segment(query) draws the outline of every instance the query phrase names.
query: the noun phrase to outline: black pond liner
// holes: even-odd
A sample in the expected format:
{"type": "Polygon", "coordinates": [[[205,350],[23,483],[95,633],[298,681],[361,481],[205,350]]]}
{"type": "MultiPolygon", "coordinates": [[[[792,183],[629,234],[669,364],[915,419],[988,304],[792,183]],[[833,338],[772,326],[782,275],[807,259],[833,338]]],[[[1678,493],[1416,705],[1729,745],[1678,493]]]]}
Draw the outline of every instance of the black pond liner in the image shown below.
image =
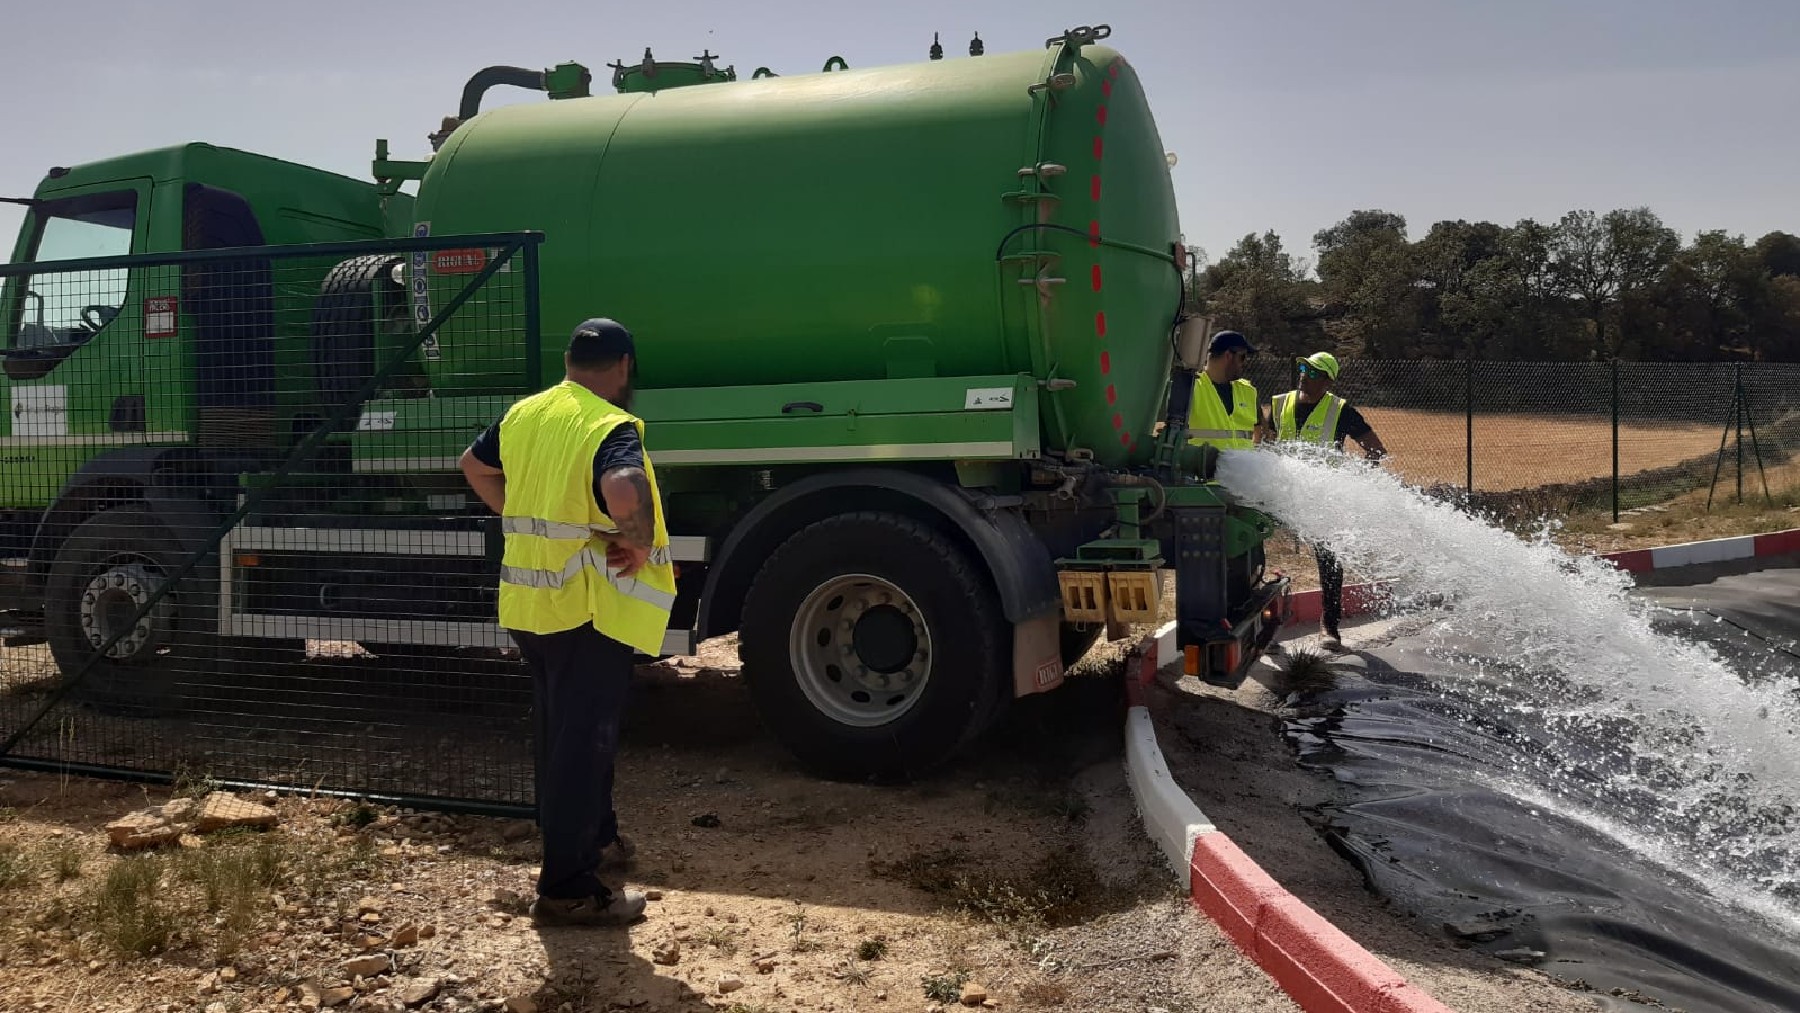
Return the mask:
{"type": "MultiPolygon", "coordinates": [[[[1367,676],[1346,678],[1336,690],[1309,698],[1284,728],[1303,765],[1340,780],[1345,799],[1309,814],[1332,846],[1361,870],[1370,888],[1430,927],[1505,959],[1529,964],[1566,981],[1585,981],[1607,1009],[1653,1009],[1609,996],[1617,987],[1696,1013],[1796,1013],[1800,1002],[1800,895],[1767,900],[1788,910],[1787,925],[1715,898],[1705,885],[1666,865],[1638,855],[1617,839],[1502,788],[1551,748],[1529,722],[1456,694],[1430,675],[1452,666],[1425,654],[1422,639],[1403,636],[1364,652],[1367,676]]],[[[1708,640],[1734,667],[1750,663],[1800,684],[1800,568],[1727,576],[1702,586],[1646,588],[1638,592],[1673,608],[1704,610],[1657,621],[1666,633],[1708,640]]]]}

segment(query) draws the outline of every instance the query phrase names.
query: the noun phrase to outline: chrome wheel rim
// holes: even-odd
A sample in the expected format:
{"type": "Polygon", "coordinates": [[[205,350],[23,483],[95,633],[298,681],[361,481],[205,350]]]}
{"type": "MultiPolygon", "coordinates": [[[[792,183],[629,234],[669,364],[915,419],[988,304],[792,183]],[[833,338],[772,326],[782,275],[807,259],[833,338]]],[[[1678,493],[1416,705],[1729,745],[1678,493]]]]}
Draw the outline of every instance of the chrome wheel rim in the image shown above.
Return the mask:
{"type": "Polygon", "coordinates": [[[790,657],[801,689],[812,705],[836,723],[853,727],[875,727],[895,721],[916,706],[931,675],[932,638],[916,603],[899,587],[880,577],[855,573],[831,579],[809,593],[798,608],[790,629],[790,657]]]}
{"type": "MultiPolygon", "coordinates": [[[[89,647],[97,650],[131,619],[162,583],[162,577],[144,562],[116,562],[91,578],[83,590],[79,608],[79,622],[82,635],[89,647]]],[[[146,614],[133,623],[128,630],[104,655],[114,660],[132,660],[156,653],[160,647],[172,614],[172,601],[166,596],[146,614]]]]}

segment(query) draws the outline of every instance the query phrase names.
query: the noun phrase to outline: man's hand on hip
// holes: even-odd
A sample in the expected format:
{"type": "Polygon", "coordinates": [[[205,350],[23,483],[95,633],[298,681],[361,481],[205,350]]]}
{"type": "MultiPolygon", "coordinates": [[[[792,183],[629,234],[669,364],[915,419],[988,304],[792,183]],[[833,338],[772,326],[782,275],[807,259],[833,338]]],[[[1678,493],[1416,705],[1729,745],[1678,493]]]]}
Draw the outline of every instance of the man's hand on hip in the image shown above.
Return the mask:
{"type": "Polygon", "coordinates": [[[647,564],[650,549],[631,543],[607,538],[606,558],[608,566],[618,570],[620,576],[633,576],[647,564]]]}

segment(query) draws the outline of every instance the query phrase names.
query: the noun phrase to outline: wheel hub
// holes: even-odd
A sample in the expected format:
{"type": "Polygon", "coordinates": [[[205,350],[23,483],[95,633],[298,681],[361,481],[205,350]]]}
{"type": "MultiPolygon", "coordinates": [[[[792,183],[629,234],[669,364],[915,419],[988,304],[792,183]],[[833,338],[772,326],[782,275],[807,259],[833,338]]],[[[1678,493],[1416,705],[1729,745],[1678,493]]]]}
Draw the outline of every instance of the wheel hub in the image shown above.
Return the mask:
{"type": "Polygon", "coordinates": [[[794,617],[790,638],[790,655],[800,687],[813,705],[838,723],[859,727],[873,727],[893,721],[914,707],[931,673],[931,635],[916,604],[899,587],[879,577],[857,574],[835,578],[817,587],[804,599],[794,617]]]}
{"type": "Polygon", "coordinates": [[[156,653],[166,633],[173,609],[172,602],[166,597],[135,623],[130,621],[162,584],[161,577],[140,562],[114,565],[93,577],[84,588],[80,604],[80,625],[83,636],[90,647],[98,649],[122,629],[128,630],[106,653],[106,657],[116,660],[132,660],[156,653]]]}

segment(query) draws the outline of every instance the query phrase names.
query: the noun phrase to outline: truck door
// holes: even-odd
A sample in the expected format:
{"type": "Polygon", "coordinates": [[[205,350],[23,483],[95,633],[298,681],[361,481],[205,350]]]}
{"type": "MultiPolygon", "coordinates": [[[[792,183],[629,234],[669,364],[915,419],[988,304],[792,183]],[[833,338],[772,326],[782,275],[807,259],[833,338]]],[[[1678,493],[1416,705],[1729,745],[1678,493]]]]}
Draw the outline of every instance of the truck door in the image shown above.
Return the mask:
{"type": "MultiPolygon", "coordinates": [[[[7,462],[0,488],[4,508],[44,507],[83,460],[114,444],[144,442],[142,343],[145,335],[140,272],[114,262],[8,274],[0,310],[7,331],[3,359],[6,412],[0,435],[7,462]]],[[[89,261],[132,254],[144,248],[147,229],[148,181],[127,180],[67,192],[35,206],[27,220],[18,263],[26,265],[51,261],[89,261]]]]}

